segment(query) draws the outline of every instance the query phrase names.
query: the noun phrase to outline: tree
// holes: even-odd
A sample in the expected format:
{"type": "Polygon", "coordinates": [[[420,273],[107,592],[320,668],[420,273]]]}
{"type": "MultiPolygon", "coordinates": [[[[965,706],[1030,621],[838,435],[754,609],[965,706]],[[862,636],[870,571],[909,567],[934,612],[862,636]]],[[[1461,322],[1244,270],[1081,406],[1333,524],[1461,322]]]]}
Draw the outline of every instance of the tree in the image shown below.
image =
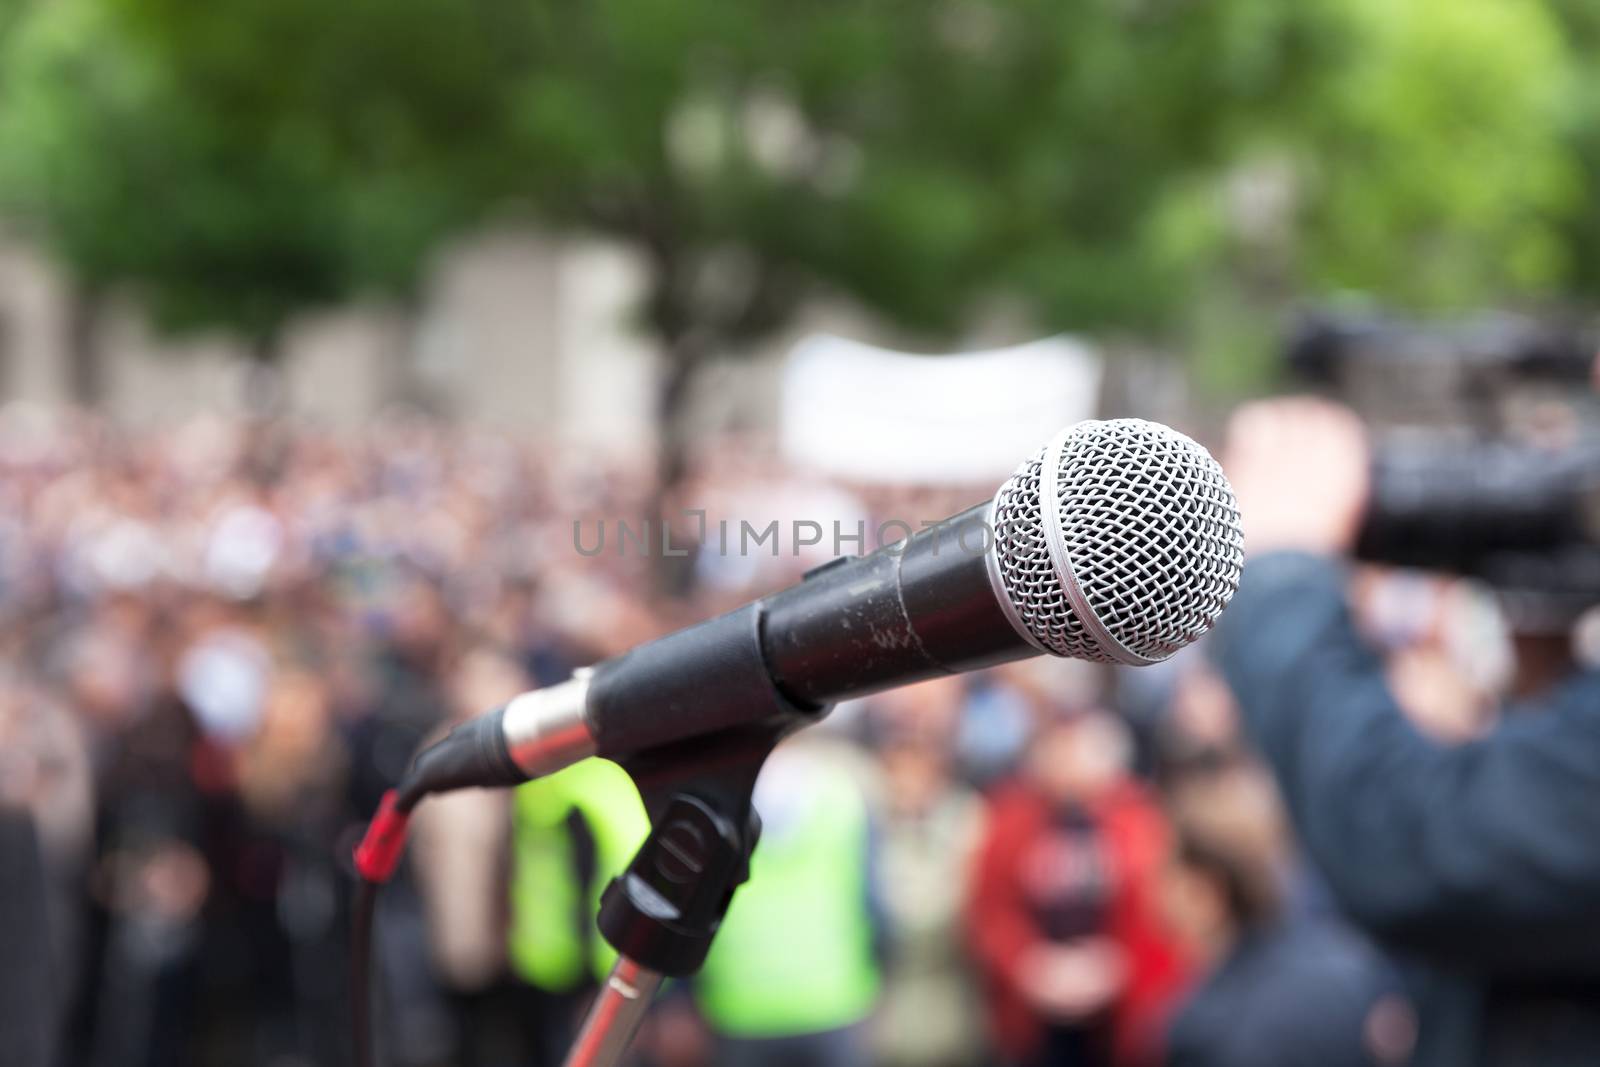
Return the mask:
{"type": "MultiPolygon", "coordinates": [[[[279,93],[265,69],[280,42],[258,39],[245,44],[257,82],[213,76],[229,54],[230,41],[192,42],[206,51],[204,63],[181,53],[183,38],[156,32],[133,7],[92,0],[54,0],[29,5],[0,53],[0,200],[41,234],[88,294],[130,284],[161,326],[175,331],[220,326],[240,331],[263,358],[273,355],[281,329],[294,313],[371,289],[404,294],[417,276],[423,257],[441,237],[459,227],[475,201],[470,192],[424,168],[394,165],[404,145],[387,154],[339,141],[340,127],[319,120],[313,109],[279,93]]],[[[318,105],[332,99],[333,86],[322,86],[318,105]]]]}
{"type": "Polygon", "coordinates": [[[1575,158],[1564,138],[1571,62],[1557,22],[1543,0],[1346,0],[1365,29],[1363,51],[1311,101],[1294,145],[1305,207],[1300,223],[1298,257],[1307,290],[1362,289],[1391,303],[1426,309],[1458,309],[1482,302],[1559,294],[1571,276],[1563,229],[1585,205],[1575,158]]]}
{"type": "Polygon", "coordinates": [[[902,324],[947,334],[996,298],[1018,301],[1041,330],[1131,325],[1150,331],[1168,322],[1209,250],[1210,234],[1192,222],[1195,189],[1225,164],[1236,141],[1319,78],[1340,47],[1328,4],[1237,0],[1207,3],[1022,0],[929,3],[598,0],[540,4],[524,65],[506,78],[512,124],[503,143],[517,179],[511,187],[543,218],[612,235],[644,250],[652,269],[644,322],[667,356],[661,396],[663,480],[672,481],[682,460],[681,400],[706,357],[740,347],[784,322],[804,297],[822,286],[844,292],[902,324]]]}
{"type": "Polygon", "coordinates": [[[1295,195],[1285,254],[1292,290],[1364,287],[1435,305],[1552,286],[1562,277],[1557,232],[1571,210],[1571,173],[1551,130],[1565,55],[1540,0],[1068,0],[820,0],[805,4],[703,0],[351,0],[333,7],[310,0],[53,0],[37,10],[0,87],[0,147],[24,145],[20,182],[66,261],[94,284],[137,283],[167,322],[227,322],[269,339],[293,310],[370,286],[405,294],[435,242],[494,212],[623,240],[643,253],[651,272],[640,321],[662,349],[663,480],[677,477],[684,455],[683,399],[700,367],[782,325],[811,293],[837,290],[911,328],[950,334],[998,300],[1019,306],[1036,328],[1169,333],[1183,324],[1209,279],[1249,272],[1218,193],[1221,183],[1256,158],[1287,159],[1295,195]]]}
{"type": "Polygon", "coordinates": [[[1586,0],[1548,0],[1566,38],[1569,61],[1562,83],[1566,89],[1563,133],[1574,154],[1578,188],[1574,193],[1583,209],[1568,214],[1563,232],[1564,247],[1569,258],[1568,291],[1575,300],[1591,306],[1600,287],[1600,198],[1595,191],[1600,188],[1600,66],[1594,59],[1600,52],[1600,6],[1586,0]]]}
{"type": "Polygon", "coordinates": [[[667,479],[682,465],[681,400],[700,365],[781,325],[811,290],[832,286],[913,327],[949,331],[993,297],[1017,298],[1044,328],[1163,323],[1204,258],[1209,234],[1192,220],[1195,191],[1242,133],[1319,75],[1336,24],[1328,3],[1043,0],[814,3],[612,0],[581,4],[535,0],[352,0],[335,8],[308,0],[238,0],[201,6],[169,0],[61,0],[39,6],[7,73],[5,142],[24,160],[20,185],[64,259],[92,285],[134,281],[165,323],[226,323],[269,339],[293,310],[374,283],[404,289],[431,243],[494,205],[514,205],[543,224],[603,232],[640,248],[652,269],[642,320],[667,357],[661,393],[667,479]]]}

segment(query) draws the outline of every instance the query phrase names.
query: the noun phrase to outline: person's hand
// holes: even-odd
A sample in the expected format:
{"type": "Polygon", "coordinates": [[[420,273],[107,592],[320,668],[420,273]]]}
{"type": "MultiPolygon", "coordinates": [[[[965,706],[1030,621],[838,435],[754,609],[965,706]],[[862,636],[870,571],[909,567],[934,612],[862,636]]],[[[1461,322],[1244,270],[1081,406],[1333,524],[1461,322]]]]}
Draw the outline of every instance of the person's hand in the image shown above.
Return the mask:
{"type": "Polygon", "coordinates": [[[1127,968],[1122,952],[1112,943],[1102,938],[1086,938],[1069,944],[1037,946],[1026,953],[1021,962],[1020,990],[1035,1011],[1053,1021],[1070,1022],[1084,1019],[1107,1009],[1125,985],[1127,968]]]}
{"type": "Polygon", "coordinates": [[[1306,397],[1253,402],[1240,407],[1229,422],[1223,465],[1240,505],[1247,553],[1254,555],[1281,549],[1338,555],[1349,551],[1355,542],[1369,494],[1369,447],[1363,426],[1350,410],[1331,402],[1306,397]]]}

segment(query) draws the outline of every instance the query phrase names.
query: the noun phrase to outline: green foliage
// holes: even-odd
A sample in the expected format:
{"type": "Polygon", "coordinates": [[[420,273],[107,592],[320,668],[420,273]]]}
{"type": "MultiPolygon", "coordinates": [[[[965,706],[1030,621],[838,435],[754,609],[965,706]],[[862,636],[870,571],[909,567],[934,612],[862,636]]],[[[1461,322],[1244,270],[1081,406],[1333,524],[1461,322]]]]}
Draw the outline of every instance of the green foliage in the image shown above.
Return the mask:
{"type": "Polygon", "coordinates": [[[1345,0],[1365,30],[1363,52],[1316,97],[1295,140],[1306,210],[1301,222],[1299,258],[1311,289],[1362,289],[1392,304],[1448,308],[1558,292],[1568,278],[1568,254],[1561,235],[1563,221],[1583,205],[1578,170],[1563,136],[1570,64],[1557,25],[1540,0],[1345,0]]]}
{"type": "Polygon", "coordinates": [[[418,171],[391,165],[407,146],[362,150],[317,111],[339,96],[333,78],[304,100],[283,89],[302,84],[295,69],[310,56],[292,40],[201,38],[204,32],[226,29],[224,19],[185,23],[176,4],[169,21],[156,23],[154,9],[92,0],[55,0],[34,4],[0,55],[0,199],[36,226],[90,291],[131,282],[162,324],[174,329],[224,325],[268,344],[290,314],[370,286],[402,290],[415,278],[422,255],[463,219],[471,197],[442,172],[415,179],[418,171]],[[220,76],[232,56],[242,60],[235,77],[220,76]]]}
{"type": "Polygon", "coordinates": [[[265,332],[295,308],[371,283],[405,289],[432,243],[497,204],[521,204],[542,222],[601,230],[638,242],[657,268],[647,321],[670,343],[697,352],[736,342],[780,322],[809,282],[824,281],[914,326],[953,329],[972,306],[995,293],[1023,295],[1047,327],[1156,322],[1177,303],[1210,242],[1205,224],[1174,225],[1237,136],[1316,76],[1326,51],[1324,2],[993,2],[720,3],[715,0],[603,0],[582,4],[528,0],[354,0],[334,7],[308,1],[57,0],[41,5],[6,59],[4,135],[11,181],[69,263],[93,284],[134,279],[170,322],[227,321],[265,332]]]}
{"type": "Polygon", "coordinates": [[[267,330],[297,303],[331,296],[335,290],[326,267],[327,220],[319,215],[315,162],[290,149],[247,145],[214,116],[185,106],[184,89],[154,57],[125,45],[116,32],[115,14],[102,6],[69,1],[41,5],[9,44],[1,120],[4,124],[4,189],[15,191],[86,286],[96,287],[132,277],[140,281],[163,319],[177,325],[221,319],[257,332],[267,330]]]}
{"type": "Polygon", "coordinates": [[[1569,291],[1590,305],[1600,293],[1600,5],[1591,0],[1549,0],[1566,38],[1571,61],[1567,79],[1564,137],[1572,147],[1578,172],[1580,210],[1570,212],[1561,235],[1570,260],[1569,291]]]}
{"type": "Polygon", "coordinates": [[[1242,285],[1250,310],[1332,290],[1365,289],[1392,303],[1439,307],[1549,293],[1600,275],[1600,225],[1583,177],[1600,172],[1600,79],[1574,62],[1574,49],[1600,38],[1591,0],[823,0],[802,4],[764,0],[344,0],[35,0],[0,50],[0,194],[31,218],[88,285],[135,284],[169,324],[230,324],[267,338],[297,309],[372,289],[407,296],[439,241],[495,213],[622,238],[645,252],[653,271],[644,323],[685,366],[779,326],[809,291],[835,288],[914,328],[952,332],[996,297],[1025,307],[1039,329],[1124,329],[1149,335],[1216,320],[1217,294],[1242,285]],[[1286,173],[1292,207],[1269,239],[1242,231],[1225,189],[1262,160],[1286,173]]]}
{"type": "Polygon", "coordinates": [[[654,317],[671,332],[680,319],[711,325],[721,320],[730,249],[742,275],[781,291],[797,281],[822,280],[915,327],[951,329],[990,295],[1022,296],[1044,327],[1158,323],[1178,302],[1205,249],[1194,228],[1172,225],[1200,180],[1226,162],[1231,144],[1317,78],[1339,42],[1326,39],[1324,3],[1010,0],[1002,2],[753,3],[613,1],[546,5],[530,69],[514,80],[515,145],[534,201],[563,220],[599,226],[646,244],[671,280],[658,294],[654,317]]]}

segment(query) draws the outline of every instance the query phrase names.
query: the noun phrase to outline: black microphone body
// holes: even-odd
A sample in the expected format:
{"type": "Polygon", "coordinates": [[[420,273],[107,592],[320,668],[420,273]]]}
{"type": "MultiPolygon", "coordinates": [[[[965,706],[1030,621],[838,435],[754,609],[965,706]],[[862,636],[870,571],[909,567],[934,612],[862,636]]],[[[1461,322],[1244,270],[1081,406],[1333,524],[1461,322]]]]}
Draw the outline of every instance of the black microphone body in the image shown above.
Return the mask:
{"type": "Polygon", "coordinates": [[[1036,654],[1043,651],[1017,631],[1005,613],[991,579],[988,556],[993,531],[988,521],[990,505],[984,504],[865,557],[842,558],[813,571],[804,581],[764,599],[763,649],[776,684],[791,699],[807,705],[826,705],[943,674],[961,673],[1036,654]]]}
{"type": "Polygon", "coordinates": [[[594,667],[588,690],[589,719],[599,755],[614,756],[740,724],[778,702],[819,717],[833,703],[944,674],[958,673],[1040,653],[1007,619],[990,579],[987,558],[989,505],[984,504],[863,557],[842,557],[809,572],[801,582],[722,616],[651,641],[594,667]]]}
{"type": "Polygon", "coordinates": [[[1165,427],[1133,419],[1070,426],[1019,468],[991,500],[866,556],[840,558],[815,569],[794,585],[710,620],[657,639],[577,673],[565,683],[518,696],[504,708],[466,724],[419,757],[412,774],[416,794],[464,786],[514,784],[597,754],[614,760],[780,718],[799,725],[820,718],[833,703],[930,678],[973,670],[1043,653],[1139,666],[1164,659],[1208,630],[1235,590],[1242,558],[1236,503],[1218,465],[1198,444],[1165,427]]]}

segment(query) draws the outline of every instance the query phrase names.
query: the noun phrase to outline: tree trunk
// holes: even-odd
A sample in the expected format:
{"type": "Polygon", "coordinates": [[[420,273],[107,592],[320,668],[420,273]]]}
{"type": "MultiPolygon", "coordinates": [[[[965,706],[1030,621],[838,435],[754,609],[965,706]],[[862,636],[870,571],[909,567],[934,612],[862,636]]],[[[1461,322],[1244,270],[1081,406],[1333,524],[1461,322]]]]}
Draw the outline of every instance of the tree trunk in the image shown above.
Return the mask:
{"type": "Polygon", "coordinates": [[[104,399],[104,372],[102,356],[96,339],[101,301],[98,290],[93,287],[74,287],[68,297],[66,340],[67,344],[68,374],[67,386],[69,399],[77,405],[91,409],[104,399]]]}
{"type": "MultiPolygon", "coordinates": [[[[652,540],[652,573],[657,593],[672,597],[683,596],[690,587],[692,557],[668,556],[663,550],[662,530],[671,528],[675,512],[682,510],[686,502],[676,499],[677,492],[687,473],[690,443],[693,435],[686,406],[701,362],[698,354],[681,342],[667,345],[664,352],[665,364],[658,387],[656,413],[659,438],[655,480],[648,506],[652,540]]],[[[682,547],[674,538],[674,548],[682,547]]]]}
{"type": "Polygon", "coordinates": [[[669,347],[666,354],[666,364],[658,389],[656,412],[660,442],[657,469],[657,482],[661,489],[674,489],[687,474],[688,449],[692,434],[685,405],[690,397],[700,362],[697,355],[679,347],[669,347]]]}
{"type": "Polygon", "coordinates": [[[249,342],[249,363],[242,380],[241,406],[246,415],[252,418],[269,419],[284,414],[288,400],[287,389],[281,364],[281,334],[274,330],[252,337],[249,342]]]}

